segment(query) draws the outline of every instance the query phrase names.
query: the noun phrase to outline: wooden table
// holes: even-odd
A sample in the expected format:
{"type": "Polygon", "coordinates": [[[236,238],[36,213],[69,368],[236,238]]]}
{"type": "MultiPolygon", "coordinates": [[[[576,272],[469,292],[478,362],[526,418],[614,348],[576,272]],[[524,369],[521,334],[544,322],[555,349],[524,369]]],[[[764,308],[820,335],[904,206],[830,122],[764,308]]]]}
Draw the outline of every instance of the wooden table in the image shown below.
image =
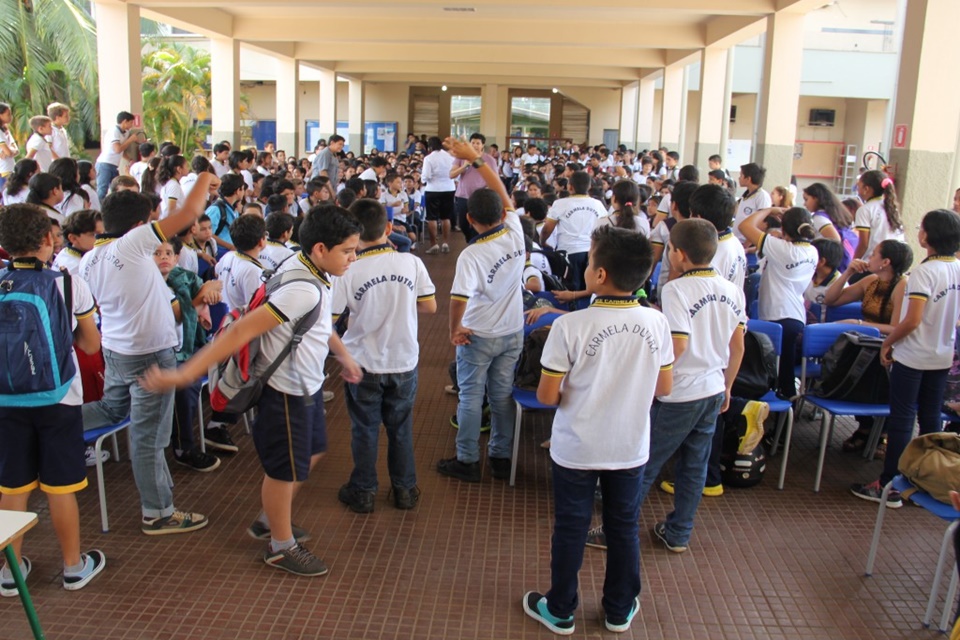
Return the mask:
{"type": "Polygon", "coordinates": [[[3,547],[7,562],[18,588],[20,598],[32,630],[35,640],[44,640],[45,637],[41,628],[39,621],[17,561],[11,543],[20,537],[37,524],[38,518],[37,513],[0,510],[0,547],[3,547]]]}

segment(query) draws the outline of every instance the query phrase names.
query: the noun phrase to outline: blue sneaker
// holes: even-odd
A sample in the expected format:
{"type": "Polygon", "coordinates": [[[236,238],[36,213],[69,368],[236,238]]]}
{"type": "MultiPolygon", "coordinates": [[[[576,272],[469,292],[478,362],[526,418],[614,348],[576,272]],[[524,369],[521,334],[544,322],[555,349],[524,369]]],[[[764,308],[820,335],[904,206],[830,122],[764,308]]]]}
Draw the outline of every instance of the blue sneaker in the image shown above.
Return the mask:
{"type": "Polygon", "coordinates": [[[610,616],[605,617],[605,625],[607,630],[618,633],[626,632],[628,630],[633,619],[639,610],[640,605],[639,598],[634,598],[631,610],[625,619],[615,619],[608,617],[610,616]]]}
{"type": "Polygon", "coordinates": [[[566,618],[560,618],[550,613],[547,606],[547,600],[544,595],[534,591],[530,591],[525,594],[522,600],[524,610],[528,616],[538,621],[555,634],[562,635],[569,635],[573,634],[575,630],[574,619],[573,615],[566,618]]]}

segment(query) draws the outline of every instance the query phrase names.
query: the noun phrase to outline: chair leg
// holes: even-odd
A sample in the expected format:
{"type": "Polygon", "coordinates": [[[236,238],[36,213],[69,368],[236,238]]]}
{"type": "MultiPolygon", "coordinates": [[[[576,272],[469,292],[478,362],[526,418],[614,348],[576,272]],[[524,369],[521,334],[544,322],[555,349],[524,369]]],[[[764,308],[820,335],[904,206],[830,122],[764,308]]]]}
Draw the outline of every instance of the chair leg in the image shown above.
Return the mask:
{"type": "Polygon", "coordinates": [[[780,471],[777,488],[782,491],[784,485],[785,477],[790,450],[794,418],[794,412],[792,408],[786,412],[786,432],[780,471]]]}
{"type": "Polygon", "coordinates": [[[200,386],[197,403],[198,419],[198,431],[200,447],[200,450],[205,453],[206,451],[206,446],[204,436],[204,422],[203,399],[203,390],[206,384],[200,386]]]}
{"type": "Polygon", "coordinates": [[[885,417],[877,417],[874,421],[873,426],[869,435],[868,440],[863,452],[863,458],[870,460],[872,460],[881,439],[885,421],[885,417]]]}
{"type": "Polygon", "coordinates": [[[242,417],[245,428],[246,433],[248,436],[252,434],[250,420],[248,416],[249,411],[248,413],[244,413],[242,417]]]}
{"type": "Polygon", "coordinates": [[[814,491],[819,493],[820,489],[821,479],[825,458],[825,453],[833,428],[833,424],[835,419],[835,415],[824,412],[823,418],[821,420],[821,427],[819,449],[819,453],[814,485],[814,491]]]}
{"type": "Polygon", "coordinates": [[[105,494],[105,486],[103,470],[103,466],[100,455],[103,442],[106,436],[105,435],[98,438],[95,442],[95,453],[97,477],[99,502],[100,503],[101,526],[103,534],[109,532],[109,527],[105,494]]]}
{"type": "Polygon", "coordinates": [[[777,423],[773,438],[773,443],[769,453],[770,457],[775,456],[779,447],[779,443],[786,417],[786,413],[784,412],[778,416],[777,423]]]}
{"type": "Polygon", "coordinates": [[[523,407],[519,402],[515,402],[516,406],[516,413],[514,435],[513,451],[511,459],[511,471],[509,483],[511,487],[515,486],[516,474],[519,450],[520,437],[522,421],[523,407]]]}
{"type": "Polygon", "coordinates": [[[955,600],[958,583],[958,573],[955,566],[951,568],[951,578],[940,622],[939,630],[944,633],[949,632],[949,623],[955,600]]]}
{"type": "Polygon", "coordinates": [[[115,433],[111,434],[113,454],[113,459],[115,462],[119,462],[120,458],[118,445],[118,441],[115,433]]]}
{"type": "MultiPolygon", "coordinates": [[[[952,536],[960,521],[954,521],[947,529],[943,537],[940,551],[927,606],[923,621],[924,627],[929,627],[932,617],[934,608],[939,591],[940,584],[948,550],[952,542],[952,536]]],[[[948,609],[952,608],[952,603],[948,602],[944,605],[948,609]]]]}
{"type": "Polygon", "coordinates": [[[881,533],[886,511],[886,502],[889,494],[892,489],[892,481],[885,486],[880,498],[880,502],[870,549],[868,553],[868,557],[865,572],[868,577],[872,575],[875,559],[879,544],[881,533]]]}

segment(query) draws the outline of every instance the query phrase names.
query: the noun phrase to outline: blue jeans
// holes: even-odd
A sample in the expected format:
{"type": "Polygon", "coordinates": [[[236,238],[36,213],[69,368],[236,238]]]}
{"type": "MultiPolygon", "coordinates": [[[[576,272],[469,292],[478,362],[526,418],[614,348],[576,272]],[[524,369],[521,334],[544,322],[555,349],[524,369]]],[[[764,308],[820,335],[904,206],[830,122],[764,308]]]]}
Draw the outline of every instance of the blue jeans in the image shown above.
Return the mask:
{"type": "Polygon", "coordinates": [[[486,389],[491,412],[492,428],[488,449],[488,457],[509,459],[512,454],[516,409],[512,396],[514,371],[523,346],[523,330],[513,334],[495,338],[470,337],[471,344],[456,347],[459,402],[457,413],[459,429],[456,438],[457,458],[464,463],[478,462],[480,457],[479,440],[484,393],[486,389]]]}
{"type": "Polygon", "coordinates": [[[774,320],[782,326],[782,348],[779,363],[777,392],[785,399],[793,398],[797,394],[795,369],[796,361],[797,341],[803,332],[805,324],[799,320],[788,318],[774,320]]]}
{"type": "Polygon", "coordinates": [[[942,431],[941,410],[949,369],[933,370],[918,370],[894,361],[890,371],[890,414],[887,424],[887,449],[880,481],[881,485],[885,485],[899,473],[898,466],[900,457],[913,436],[914,423],[919,421],[919,435],[942,431]]]}
{"type": "Polygon", "coordinates": [[[551,588],[546,595],[549,612],[559,617],[571,617],[578,605],[578,573],[582,564],[586,539],[593,513],[595,490],[599,481],[603,497],[602,508],[603,525],[607,544],[607,557],[602,604],[608,618],[626,618],[641,589],[639,539],[640,486],[644,473],[644,466],[619,470],[573,470],[553,463],[553,485],[555,508],[555,518],[551,549],[551,588]]]}
{"type": "Polygon", "coordinates": [[[640,501],[644,500],[664,464],[676,453],[674,509],[666,518],[666,536],[673,545],[685,546],[688,542],[693,529],[694,517],[700,502],[707,475],[707,468],[719,412],[723,404],[724,393],[702,399],[675,403],[654,402],[651,411],[650,456],[646,465],[640,492],[640,501]]]}
{"type": "Polygon", "coordinates": [[[119,166],[107,163],[96,163],[97,183],[97,193],[101,202],[105,199],[108,193],[111,182],[119,175],[119,166]]]}
{"type": "Polygon", "coordinates": [[[586,289],[585,282],[585,272],[588,262],[588,252],[583,252],[579,253],[571,253],[567,255],[569,263],[569,279],[572,291],[582,291],[586,289]]]}
{"type": "MultiPolygon", "coordinates": [[[[197,409],[201,385],[199,380],[189,386],[175,391],[174,401],[173,426],[170,443],[174,450],[188,451],[194,447],[193,426],[197,413],[197,409]]],[[[200,424],[200,429],[203,430],[203,424],[200,424]]]]}
{"type": "Polygon", "coordinates": [[[134,479],[140,495],[143,518],[167,517],[174,512],[172,488],[173,484],[163,450],[170,443],[174,405],[174,393],[154,394],[145,391],[140,385],[138,379],[149,367],[156,365],[163,369],[172,369],[177,366],[173,348],[154,353],[134,356],[119,354],[103,348],[105,364],[105,379],[104,396],[100,401],[83,404],[84,429],[88,430],[115,424],[130,415],[131,456],[134,479]]]}
{"type": "Polygon", "coordinates": [[[467,218],[468,208],[468,198],[455,197],[454,203],[454,207],[456,214],[456,221],[465,238],[468,242],[478,235],[469,222],[467,218]]]}
{"type": "Polygon", "coordinates": [[[405,234],[397,232],[393,232],[388,236],[389,241],[395,245],[398,252],[403,253],[409,253],[412,245],[412,240],[405,234]]]}
{"type": "Polygon", "coordinates": [[[387,463],[392,486],[404,489],[412,489],[416,484],[412,431],[413,423],[413,407],[418,385],[418,370],[392,374],[376,374],[365,371],[363,379],[359,384],[346,383],[346,406],[351,419],[351,445],[354,467],[350,477],[350,484],[363,491],[376,492],[378,487],[376,466],[380,425],[385,425],[388,441],[387,463]]]}

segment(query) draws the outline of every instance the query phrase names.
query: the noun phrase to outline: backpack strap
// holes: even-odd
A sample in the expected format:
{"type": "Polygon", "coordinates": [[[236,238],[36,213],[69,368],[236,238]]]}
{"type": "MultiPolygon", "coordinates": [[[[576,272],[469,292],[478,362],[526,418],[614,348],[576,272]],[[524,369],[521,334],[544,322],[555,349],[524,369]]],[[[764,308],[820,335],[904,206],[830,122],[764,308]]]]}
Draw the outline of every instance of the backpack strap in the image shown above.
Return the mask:
{"type": "Polygon", "coordinates": [[[219,236],[228,225],[227,218],[227,206],[225,202],[222,198],[218,198],[215,203],[215,204],[220,212],[220,219],[214,235],[219,236]]]}
{"type": "Polygon", "coordinates": [[[61,269],[60,272],[63,278],[63,292],[67,310],[68,316],[69,317],[73,315],[73,306],[72,277],[66,269],[61,269]]]}

